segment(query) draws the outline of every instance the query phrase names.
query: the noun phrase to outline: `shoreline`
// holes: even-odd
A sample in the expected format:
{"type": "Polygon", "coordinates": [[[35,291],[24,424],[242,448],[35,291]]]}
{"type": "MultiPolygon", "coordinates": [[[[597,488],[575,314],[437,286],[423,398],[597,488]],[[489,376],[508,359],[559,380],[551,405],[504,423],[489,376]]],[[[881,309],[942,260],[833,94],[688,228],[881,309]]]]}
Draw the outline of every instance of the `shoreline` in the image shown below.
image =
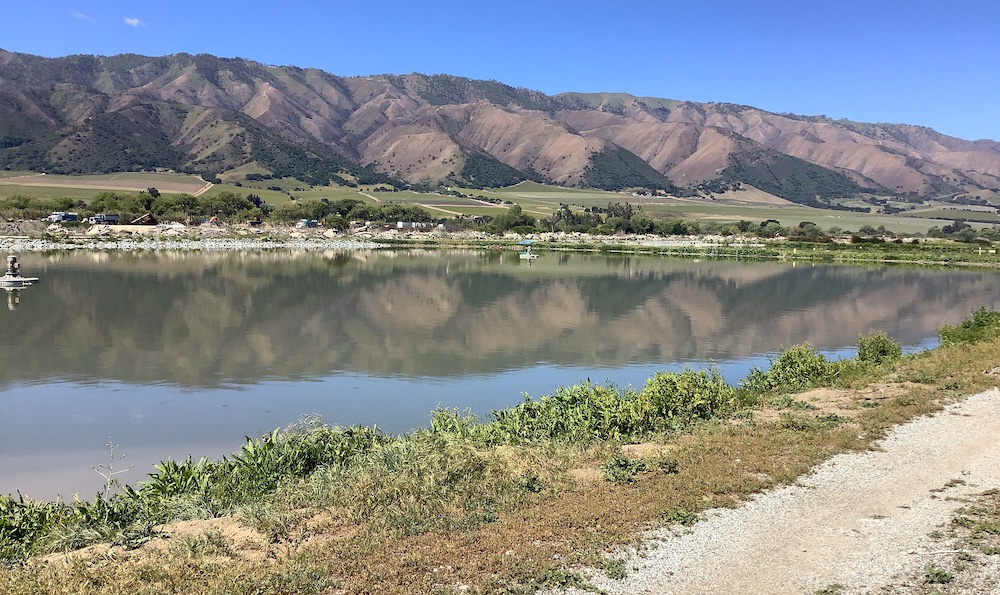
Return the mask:
{"type": "Polygon", "coordinates": [[[247,226],[182,228],[166,226],[94,226],[83,232],[53,224],[45,232],[15,235],[0,235],[0,251],[12,254],[78,250],[135,252],[154,251],[184,251],[219,252],[296,250],[300,251],[406,249],[522,250],[529,243],[535,252],[572,252],[686,258],[715,258],[741,260],[829,263],[856,265],[890,265],[1000,269],[1000,252],[995,245],[965,244],[949,241],[846,243],[839,241],[828,243],[790,242],[784,238],[772,239],[736,236],[593,235],[579,232],[546,232],[497,235],[479,231],[360,230],[344,233],[331,230],[300,230],[289,227],[254,228],[247,226]]]}
{"type": "Polygon", "coordinates": [[[29,234],[0,235],[0,250],[27,252],[58,250],[135,250],[158,249],[186,250],[295,249],[371,249],[397,246],[501,248],[518,247],[521,242],[530,242],[544,249],[644,248],[655,249],[704,249],[713,248],[766,249],[767,245],[758,238],[728,238],[721,236],[678,236],[666,237],[653,235],[599,236],[581,233],[550,232],[526,234],[505,234],[501,236],[478,231],[439,231],[360,230],[346,233],[329,230],[300,230],[289,227],[254,228],[245,226],[221,228],[210,227],[134,226],[94,226],[83,232],[54,225],[41,232],[29,234]]]}

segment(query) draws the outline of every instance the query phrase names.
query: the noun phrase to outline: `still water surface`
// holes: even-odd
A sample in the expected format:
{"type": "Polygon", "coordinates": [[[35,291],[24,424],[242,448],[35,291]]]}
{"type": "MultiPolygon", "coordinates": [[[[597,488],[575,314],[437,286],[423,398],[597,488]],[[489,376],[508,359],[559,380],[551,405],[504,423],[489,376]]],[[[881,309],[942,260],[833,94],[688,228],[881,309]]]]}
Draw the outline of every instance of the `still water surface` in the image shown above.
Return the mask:
{"type": "Polygon", "coordinates": [[[520,402],[522,392],[534,397],[585,380],[639,386],[657,370],[718,365],[732,383],[782,348],[806,341],[824,351],[846,354],[859,335],[878,328],[910,347],[932,345],[940,324],[958,322],[977,306],[1000,307],[997,274],[988,272],[766,263],[754,264],[572,254],[546,254],[529,264],[510,253],[467,251],[358,251],[354,252],[170,253],[69,253],[23,255],[21,270],[44,281],[19,293],[16,308],[0,308],[0,493],[22,492],[35,498],[94,494],[103,482],[92,466],[109,463],[108,438],[135,468],[121,478],[132,484],[164,458],[217,457],[237,449],[246,435],[255,437],[314,413],[335,425],[373,424],[394,433],[425,425],[436,405],[469,409],[481,414],[520,402]]]}

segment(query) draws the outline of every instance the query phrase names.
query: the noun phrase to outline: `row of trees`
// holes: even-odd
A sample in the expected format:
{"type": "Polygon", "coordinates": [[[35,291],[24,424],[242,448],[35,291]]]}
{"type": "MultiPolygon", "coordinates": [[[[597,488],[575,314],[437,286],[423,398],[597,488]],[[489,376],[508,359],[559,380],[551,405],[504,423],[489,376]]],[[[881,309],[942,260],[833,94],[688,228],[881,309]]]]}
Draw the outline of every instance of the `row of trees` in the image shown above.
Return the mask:
{"type": "Polygon", "coordinates": [[[389,204],[375,205],[352,199],[331,201],[327,199],[304,201],[290,201],[277,207],[264,202],[259,196],[252,194],[243,195],[228,191],[208,196],[196,197],[190,194],[160,194],[154,187],[145,192],[135,193],[101,192],[89,202],[67,198],[45,199],[23,195],[12,196],[0,203],[0,214],[9,219],[40,219],[55,211],[77,211],[84,217],[98,213],[118,213],[125,222],[148,213],[160,221],[190,221],[215,216],[224,221],[235,222],[266,219],[281,223],[292,222],[302,219],[316,219],[334,227],[351,220],[383,222],[407,221],[430,222],[435,220],[424,210],[414,205],[389,204]]]}
{"type": "MultiPolygon", "coordinates": [[[[318,220],[327,228],[346,229],[350,221],[364,221],[390,224],[400,221],[428,223],[443,222],[416,205],[394,204],[373,204],[354,199],[290,201],[274,207],[253,194],[242,195],[228,191],[209,196],[196,197],[189,194],[162,194],[150,187],[146,192],[134,193],[101,192],[89,202],[64,198],[43,199],[24,195],[14,195],[0,203],[0,215],[10,219],[40,219],[55,211],[78,211],[83,218],[96,213],[116,213],[124,222],[149,213],[158,220],[191,222],[214,216],[232,222],[267,219],[276,223],[289,223],[304,219],[318,220]]],[[[792,241],[809,242],[831,242],[833,236],[850,234],[856,237],[855,241],[882,241],[896,236],[884,228],[865,225],[853,233],[834,226],[825,230],[813,222],[805,221],[793,226],[783,226],[778,220],[725,222],[688,220],[674,217],[655,219],[629,203],[609,203],[607,208],[596,207],[574,211],[564,203],[548,219],[538,219],[524,212],[520,205],[514,204],[502,215],[457,219],[450,222],[460,227],[480,229],[494,233],[560,231],[606,235],[623,234],[754,236],[764,238],[785,237],[792,241]]],[[[942,227],[931,227],[927,236],[955,239],[962,242],[1000,241],[1000,225],[977,229],[962,221],[958,220],[942,227]]]]}

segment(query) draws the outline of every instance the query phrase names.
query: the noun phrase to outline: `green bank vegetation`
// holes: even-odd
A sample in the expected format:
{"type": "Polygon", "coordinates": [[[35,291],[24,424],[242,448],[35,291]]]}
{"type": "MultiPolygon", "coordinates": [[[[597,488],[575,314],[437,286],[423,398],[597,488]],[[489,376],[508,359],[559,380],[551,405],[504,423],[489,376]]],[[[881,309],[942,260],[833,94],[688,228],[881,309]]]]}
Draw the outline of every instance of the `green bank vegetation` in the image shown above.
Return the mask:
{"type": "MultiPolygon", "coordinates": [[[[966,243],[985,244],[1000,241],[1000,227],[981,223],[971,224],[960,218],[927,229],[923,220],[786,205],[780,208],[714,203],[710,201],[672,199],[655,195],[629,196],[630,202],[620,202],[621,194],[561,189],[528,182],[497,190],[444,189],[433,193],[399,189],[386,185],[328,188],[310,186],[295,179],[256,181],[254,187],[218,185],[199,196],[158,190],[152,186],[141,192],[79,190],[68,194],[66,187],[23,187],[0,202],[0,217],[10,220],[42,219],[53,211],[77,211],[84,217],[100,212],[118,214],[126,222],[148,213],[157,220],[193,223],[212,215],[227,223],[266,220],[280,225],[305,218],[317,220],[321,226],[344,230],[350,221],[393,225],[398,221],[444,224],[453,229],[470,229],[496,233],[578,232],[597,236],[624,236],[643,234],[666,236],[720,236],[724,238],[780,238],[795,242],[821,244],[846,239],[854,243],[900,242],[913,237],[947,238],[966,243]],[[907,231],[897,235],[887,225],[907,231]]],[[[155,178],[146,177],[135,181],[151,183],[155,178]]]]}
{"type": "Polygon", "coordinates": [[[778,354],[767,369],[756,368],[734,387],[712,369],[657,373],[640,388],[582,383],[480,418],[454,410],[436,409],[427,428],[396,436],[368,427],[336,428],[312,419],[248,442],[237,452],[220,460],[165,461],[139,486],[118,486],[114,480],[115,451],[103,470],[108,484],[94,499],[44,503],[16,496],[0,497],[0,591],[8,593],[324,593],[531,592],[542,586],[587,586],[577,567],[594,564],[615,577],[628,573],[622,561],[604,557],[609,548],[634,541],[638,531],[654,525],[695,523],[704,508],[735,505],[757,491],[789,482],[834,453],[867,448],[894,425],[935,410],[955,398],[997,384],[997,375],[988,374],[1000,342],[1000,313],[981,309],[960,325],[941,328],[942,347],[903,357],[898,343],[878,331],[859,338],[857,356],[832,362],[805,343],[778,354]]]}

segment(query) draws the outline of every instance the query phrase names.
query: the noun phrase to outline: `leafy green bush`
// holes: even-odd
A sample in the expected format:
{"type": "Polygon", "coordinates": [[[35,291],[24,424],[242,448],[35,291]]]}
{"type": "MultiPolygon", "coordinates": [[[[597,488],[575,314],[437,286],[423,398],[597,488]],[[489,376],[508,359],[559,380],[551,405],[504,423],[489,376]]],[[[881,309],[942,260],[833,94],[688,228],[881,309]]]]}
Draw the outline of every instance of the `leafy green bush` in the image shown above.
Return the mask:
{"type": "Polygon", "coordinates": [[[648,401],[656,414],[665,418],[677,419],[686,424],[696,419],[709,419],[733,407],[736,402],[736,390],[723,380],[717,369],[697,371],[686,368],[680,372],[659,372],[647,381],[639,396],[643,400],[648,401]]]}
{"type": "Polygon", "coordinates": [[[603,439],[621,440],[645,432],[653,431],[657,425],[648,412],[642,410],[633,390],[618,391],[615,387],[596,385],[588,382],[566,388],[559,388],[555,395],[545,395],[536,401],[525,395],[525,400],[517,406],[492,412],[493,421],[473,427],[476,438],[487,443],[511,443],[552,439],[581,442],[603,439]]]}
{"type": "Polygon", "coordinates": [[[765,394],[779,390],[786,391],[795,391],[807,389],[830,381],[838,368],[806,342],[792,347],[783,352],[772,362],[769,370],[765,371],[757,367],[752,368],[746,379],[741,383],[740,388],[745,392],[752,394],[765,394]]]}
{"type": "Polygon", "coordinates": [[[960,343],[971,343],[1000,337],[1000,311],[987,311],[983,305],[973,313],[957,326],[944,325],[940,328],[939,335],[943,345],[952,345],[960,343]]]}
{"type": "Polygon", "coordinates": [[[883,332],[873,332],[867,335],[860,336],[858,340],[858,351],[856,359],[862,362],[870,363],[876,365],[897,361],[902,356],[902,350],[900,344],[890,338],[883,332]]]}
{"type": "Polygon", "coordinates": [[[631,388],[620,390],[613,386],[596,385],[589,382],[558,389],[554,395],[545,395],[536,400],[526,395],[523,402],[513,407],[491,412],[491,420],[482,423],[473,415],[462,415],[456,410],[438,409],[432,413],[431,431],[464,437],[485,445],[512,444],[550,440],[583,443],[599,440],[626,441],[644,439],[652,434],[681,428],[695,421],[708,419],[730,412],[739,406],[737,391],[725,382],[717,370],[701,371],[686,369],[680,372],[660,372],[648,380],[640,393],[631,388]]]}
{"type": "Polygon", "coordinates": [[[30,500],[20,496],[16,499],[6,496],[0,495],[0,563],[9,563],[25,559],[31,554],[35,540],[44,532],[51,529],[59,521],[57,517],[65,513],[52,504],[30,500]]]}

